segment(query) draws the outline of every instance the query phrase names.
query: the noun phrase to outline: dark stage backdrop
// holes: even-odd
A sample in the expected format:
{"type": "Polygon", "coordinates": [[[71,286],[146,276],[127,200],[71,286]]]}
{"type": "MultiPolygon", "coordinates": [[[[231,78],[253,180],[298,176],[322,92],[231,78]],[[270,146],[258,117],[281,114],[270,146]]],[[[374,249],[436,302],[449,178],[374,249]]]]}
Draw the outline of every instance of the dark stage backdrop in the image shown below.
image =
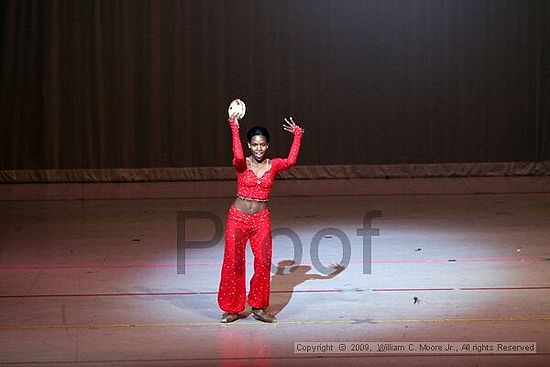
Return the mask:
{"type": "Polygon", "coordinates": [[[237,96],[247,102],[248,112],[242,123],[243,129],[259,123],[273,131],[273,155],[286,155],[292,137],[281,128],[283,116],[294,116],[307,130],[299,163],[304,165],[407,164],[413,163],[550,161],[550,5],[548,1],[502,0],[341,0],[113,1],[49,1],[4,0],[1,4],[2,19],[1,40],[0,170],[228,166],[231,158],[227,110],[228,103],[237,96]]]}

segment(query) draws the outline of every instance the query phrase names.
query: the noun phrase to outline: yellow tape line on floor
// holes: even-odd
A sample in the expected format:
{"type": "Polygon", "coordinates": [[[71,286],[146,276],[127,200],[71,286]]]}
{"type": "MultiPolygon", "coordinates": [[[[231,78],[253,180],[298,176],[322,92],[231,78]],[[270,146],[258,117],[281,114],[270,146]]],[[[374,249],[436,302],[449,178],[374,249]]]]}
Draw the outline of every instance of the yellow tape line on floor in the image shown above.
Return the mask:
{"type": "MultiPolygon", "coordinates": [[[[415,323],[460,322],[515,322],[522,321],[526,322],[537,321],[550,321],[550,317],[511,317],[507,318],[450,318],[428,319],[379,319],[351,320],[324,320],[280,321],[275,324],[267,324],[255,321],[253,322],[239,321],[229,324],[232,326],[254,326],[269,325],[273,326],[280,325],[291,325],[296,324],[301,325],[308,324],[312,325],[335,324],[360,324],[367,323],[372,324],[395,323],[415,323]]],[[[139,323],[125,324],[79,324],[57,325],[8,325],[0,326],[0,330],[29,329],[35,330],[44,329],[92,329],[115,328],[139,328],[172,327],[189,327],[214,326],[227,327],[229,325],[218,322],[192,322],[188,323],[139,323]]]]}

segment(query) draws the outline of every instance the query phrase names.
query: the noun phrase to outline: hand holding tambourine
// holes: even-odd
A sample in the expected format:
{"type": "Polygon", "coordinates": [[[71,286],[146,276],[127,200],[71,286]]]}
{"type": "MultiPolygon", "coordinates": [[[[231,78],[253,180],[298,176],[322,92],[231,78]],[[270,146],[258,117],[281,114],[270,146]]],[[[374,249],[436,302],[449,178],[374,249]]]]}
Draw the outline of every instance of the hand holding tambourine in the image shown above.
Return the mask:
{"type": "Polygon", "coordinates": [[[242,100],[238,99],[234,99],[229,106],[228,111],[229,118],[239,120],[243,118],[246,112],[246,106],[245,104],[242,100]]]}

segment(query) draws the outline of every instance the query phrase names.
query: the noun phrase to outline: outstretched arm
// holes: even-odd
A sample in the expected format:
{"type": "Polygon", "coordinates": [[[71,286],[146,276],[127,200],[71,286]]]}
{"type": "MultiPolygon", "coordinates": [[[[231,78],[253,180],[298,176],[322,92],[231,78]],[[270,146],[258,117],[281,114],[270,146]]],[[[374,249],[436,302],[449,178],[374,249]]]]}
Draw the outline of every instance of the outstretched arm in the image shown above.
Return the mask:
{"type": "Polygon", "coordinates": [[[237,118],[229,118],[229,124],[231,129],[232,135],[232,142],[233,158],[232,165],[240,172],[246,170],[247,166],[246,167],[246,162],[240,139],[239,132],[239,124],[237,118]]]}
{"type": "Polygon", "coordinates": [[[277,171],[282,171],[288,169],[296,164],[300,148],[301,143],[301,139],[304,133],[304,129],[299,126],[293,121],[292,116],[289,120],[285,118],[285,123],[283,126],[286,131],[293,133],[294,137],[287,159],[281,159],[278,163],[277,171]]]}

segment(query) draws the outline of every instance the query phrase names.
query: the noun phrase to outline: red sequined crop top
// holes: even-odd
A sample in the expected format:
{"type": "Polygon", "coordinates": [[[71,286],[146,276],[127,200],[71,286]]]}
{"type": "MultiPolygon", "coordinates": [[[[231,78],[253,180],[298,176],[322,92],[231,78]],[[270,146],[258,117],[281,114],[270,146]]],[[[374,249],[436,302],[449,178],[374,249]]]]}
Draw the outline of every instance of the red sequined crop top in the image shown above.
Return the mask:
{"type": "Polygon", "coordinates": [[[237,172],[237,196],[246,199],[265,201],[269,199],[271,188],[276,177],[277,173],[288,169],[296,164],[297,159],[300,148],[301,140],[303,133],[303,129],[299,127],[294,128],[293,132],[294,136],[293,142],[288,157],[284,159],[280,158],[270,159],[271,167],[259,178],[247,165],[239,135],[239,123],[231,118],[230,125],[232,132],[232,139],[233,159],[232,164],[235,168],[237,172]]]}

